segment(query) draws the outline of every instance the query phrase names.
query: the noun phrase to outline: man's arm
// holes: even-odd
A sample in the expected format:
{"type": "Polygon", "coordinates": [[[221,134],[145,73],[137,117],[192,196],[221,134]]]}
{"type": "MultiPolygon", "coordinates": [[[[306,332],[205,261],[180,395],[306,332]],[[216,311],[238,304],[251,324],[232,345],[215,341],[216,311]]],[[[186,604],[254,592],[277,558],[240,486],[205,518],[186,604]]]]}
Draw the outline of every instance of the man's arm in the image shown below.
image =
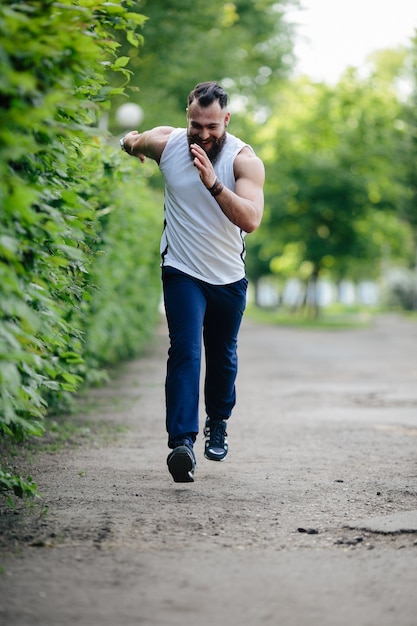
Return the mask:
{"type": "MultiPolygon", "coordinates": [[[[249,148],[245,146],[237,156],[234,163],[234,171],[236,183],[234,192],[225,187],[214,196],[221,209],[231,222],[247,233],[253,232],[259,225],[262,219],[264,204],[263,186],[265,179],[264,164],[249,148]]],[[[204,150],[199,145],[193,144],[191,150],[194,156],[194,164],[198,169],[202,183],[210,190],[216,183],[216,176],[212,165],[204,150]]]]}
{"type": "Polygon", "coordinates": [[[139,158],[141,162],[144,162],[147,157],[152,159],[159,163],[163,151],[167,143],[168,139],[174,128],[169,126],[159,126],[150,130],[139,133],[135,130],[126,134],[124,138],[124,144],[128,153],[133,156],[139,158]]]}

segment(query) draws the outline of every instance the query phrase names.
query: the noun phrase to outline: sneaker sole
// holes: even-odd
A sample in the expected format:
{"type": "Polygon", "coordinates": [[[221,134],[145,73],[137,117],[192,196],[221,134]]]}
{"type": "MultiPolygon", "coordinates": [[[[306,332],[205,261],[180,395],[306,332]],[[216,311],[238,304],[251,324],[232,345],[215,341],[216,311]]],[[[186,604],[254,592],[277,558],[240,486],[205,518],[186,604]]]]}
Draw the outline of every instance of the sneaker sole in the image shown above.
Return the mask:
{"type": "Polygon", "coordinates": [[[194,482],[194,471],[195,465],[186,446],[178,446],[168,458],[167,462],[169,471],[173,478],[174,482],[183,483],[194,482]]]}

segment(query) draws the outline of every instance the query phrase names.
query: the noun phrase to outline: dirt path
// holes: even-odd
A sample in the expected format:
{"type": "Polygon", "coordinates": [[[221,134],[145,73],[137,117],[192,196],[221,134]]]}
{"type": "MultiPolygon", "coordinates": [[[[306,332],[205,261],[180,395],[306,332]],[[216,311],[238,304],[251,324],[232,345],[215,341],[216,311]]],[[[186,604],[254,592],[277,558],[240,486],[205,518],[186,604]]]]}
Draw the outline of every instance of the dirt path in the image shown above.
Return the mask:
{"type": "Polygon", "coordinates": [[[188,622],[201,626],[223,623],[233,626],[283,625],[288,626],[416,626],[417,598],[417,323],[384,316],[370,329],[324,332],[260,326],[246,320],[241,331],[238,404],[229,427],[230,454],[224,464],[204,460],[202,438],[197,445],[196,483],[183,485],[174,484],[166,468],[163,383],[167,344],[164,326],[150,355],[130,364],[119,378],[98,394],[99,406],[93,417],[128,424],[129,430],[106,447],[95,445],[38,458],[32,473],[42,492],[48,512],[25,526],[17,515],[13,533],[8,529],[0,548],[0,623],[9,626],[136,626],[176,626],[188,622]]]}

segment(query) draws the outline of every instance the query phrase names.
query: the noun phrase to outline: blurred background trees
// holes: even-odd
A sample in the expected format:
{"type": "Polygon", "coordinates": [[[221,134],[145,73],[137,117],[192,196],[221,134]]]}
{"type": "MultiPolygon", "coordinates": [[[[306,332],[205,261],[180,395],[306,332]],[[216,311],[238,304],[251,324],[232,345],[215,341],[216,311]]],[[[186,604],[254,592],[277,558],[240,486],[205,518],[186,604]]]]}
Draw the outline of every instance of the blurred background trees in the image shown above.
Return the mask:
{"type": "MultiPolygon", "coordinates": [[[[126,98],[142,107],[143,117],[139,129],[159,124],[185,125],[186,95],[198,81],[212,79],[222,82],[231,95],[232,124],[230,131],[245,138],[263,158],[267,168],[265,216],[261,228],[248,238],[247,269],[255,287],[267,276],[274,278],[278,291],[290,279],[299,280],[303,295],[298,305],[316,315],[319,310],[318,281],[326,279],[337,287],[344,281],[373,281],[380,294],[378,302],[407,308],[416,307],[416,158],[416,41],[396,50],[377,50],[369,60],[367,73],[355,68],[348,69],[335,86],[292,75],[294,27],[285,20],[286,11],[298,2],[264,0],[227,2],[215,0],[209,5],[202,1],[140,0],[136,7],[148,17],[141,30],[144,38],[143,46],[136,48],[125,42],[122,46],[123,54],[130,57],[131,81],[124,95],[112,99],[109,127],[115,135],[123,130],[116,122],[116,112],[126,98]]],[[[155,167],[149,174],[150,183],[159,188],[163,183],[155,167]]]]}
{"type": "MultiPolygon", "coordinates": [[[[285,278],[296,276],[313,287],[319,276],[327,276],[337,283],[346,278],[354,280],[380,279],[383,261],[406,268],[413,265],[415,242],[412,225],[413,205],[411,185],[407,183],[412,151],[407,109],[395,89],[394,75],[388,83],[385,77],[379,77],[377,67],[374,74],[361,79],[354,69],[348,70],[335,87],[312,83],[306,78],[291,80],[277,93],[274,111],[258,135],[269,173],[266,188],[267,212],[261,228],[255,235],[257,256],[269,261],[269,272],[285,278]]],[[[315,309],[314,289],[310,289],[311,303],[315,309]]]]}
{"type": "MultiPolygon", "coordinates": [[[[145,112],[144,123],[148,127],[163,123],[173,125],[184,124],[187,95],[194,85],[205,80],[216,80],[224,82],[237,108],[245,103],[247,109],[253,111],[269,102],[269,84],[274,84],[289,73],[293,62],[292,51],[292,29],[284,18],[286,5],[292,4],[291,0],[239,0],[235,2],[196,0],[139,0],[136,4],[137,10],[146,15],[147,20],[142,29],[144,44],[139,49],[126,42],[122,44],[121,51],[131,59],[129,68],[133,72],[127,92],[133,89],[132,96],[145,112]]],[[[116,97],[113,101],[113,111],[125,99],[116,97]]]]}

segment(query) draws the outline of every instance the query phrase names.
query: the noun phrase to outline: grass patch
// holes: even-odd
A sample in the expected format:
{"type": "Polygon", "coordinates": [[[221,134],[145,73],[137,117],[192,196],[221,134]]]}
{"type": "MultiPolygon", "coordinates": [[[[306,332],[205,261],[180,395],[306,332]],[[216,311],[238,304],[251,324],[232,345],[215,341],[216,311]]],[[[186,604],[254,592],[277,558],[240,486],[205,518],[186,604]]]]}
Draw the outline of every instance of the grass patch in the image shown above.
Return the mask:
{"type": "MultiPolygon", "coordinates": [[[[47,416],[43,420],[44,433],[39,437],[29,437],[22,442],[8,437],[0,440],[1,465],[0,470],[0,506],[2,497],[5,497],[7,504],[14,508],[17,499],[32,499],[40,496],[37,487],[30,475],[30,468],[36,465],[38,456],[42,454],[57,454],[62,451],[83,446],[98,447],[110,445],[122,434],[128,431],[128,426],[113,420],[113,416],[131,406],[137,399],[139,394],[132,393],[130,389],[121,389],[118,380],[109,379],[102,387],[89,387],[71,397],[71,401],[66,408],[66,412],[47,416]]],[[[120,378],[121,367],[115,371],[120,378]]]]}
{"type": "Polygon", "coordinates": [[[128,430],[127,426],[102,420],[93,420],[79,419],[73,416],[60,416],[53,418],[47,418],[45,421],[46,432],[42,438],[34,438],[28,441],[24,446],[29,452],[40,453],[40,452],[55,453],[67,448],[74,448],[83,445],[107,445],[113,441],[116,436],[122,434],[128,430]]]}
{"type": "Polygon", "coordinates": [[[342,307],[337,305],[323,309],[317,317],[309,316],[304,310],[292,312],[284,308],[280,308],[275,310],[258,308],[253,305],[249,305],[245,314],[248,318],[258,323],[265,324],[287,326],[301,328],[323,330],[323,329],[338,330],[369,327],[372,323],[375,317],[376,311],[368,309],[342,307]]]}
{"type": "Polygon", "coordinates": [[[1,487],[0,496],[4,496],[7,504],[10,508],[14,508],[18,499],[32,500],[41,497],[36,484],[30,475],[30,468],[35,465],[40,454],[57,454],[63,450],[73,449],[83,446],[105,446],[114,442],[116,438],[128,430],[127,426],[106,421],[78,419],[72,416],[60,416],[58,417],[45,419],[45,434],[41,437],[34,437],[20,443],[9,440],[0,442],[0,452],[2,460],[2,466],[0,470],[1,487]]]}

